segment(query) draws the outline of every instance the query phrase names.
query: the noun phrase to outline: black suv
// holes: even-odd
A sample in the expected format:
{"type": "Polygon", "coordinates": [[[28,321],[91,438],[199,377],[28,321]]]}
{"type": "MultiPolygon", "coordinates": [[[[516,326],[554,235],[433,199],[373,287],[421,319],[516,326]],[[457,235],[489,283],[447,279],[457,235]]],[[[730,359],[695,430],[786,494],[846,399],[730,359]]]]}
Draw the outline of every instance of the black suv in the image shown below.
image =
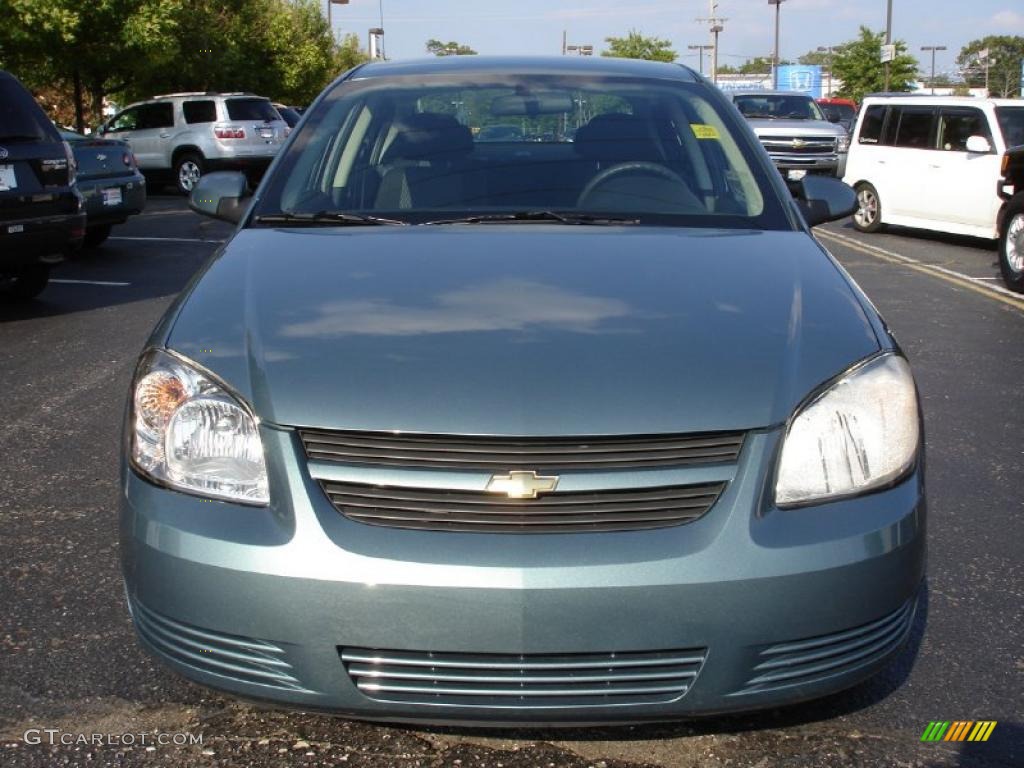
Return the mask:
{"type": "Polygon", "coordinates": [[[18,80],[0,69],[0,298],[30,299],[43,290],[48,282],[50,266],[63,260],[65,254],[80,247],[85,233],[85,215],[81,196],[75,185],[75,166],[72,151],[31,95],[18,80]]]}

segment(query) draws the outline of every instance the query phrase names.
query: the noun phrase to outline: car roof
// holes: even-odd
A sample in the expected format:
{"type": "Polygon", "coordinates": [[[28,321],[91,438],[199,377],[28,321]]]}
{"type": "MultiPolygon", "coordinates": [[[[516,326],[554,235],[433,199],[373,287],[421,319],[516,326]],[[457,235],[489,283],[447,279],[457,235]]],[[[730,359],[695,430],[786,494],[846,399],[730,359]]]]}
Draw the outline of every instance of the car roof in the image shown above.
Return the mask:
{"type": "Polygon", "coordinates": [[[685,82],[699,82],[703,79],[686,65],[607,57],[554,56],[544,57],[498,56],[444,56],[392,62],[372,62],[361,66],[349,74],[352,80],[412,75],[481,74],[559,74],[633,77],[675,80],[685,82]]]}
{"type": "Polygon", "coordinates": [[[883,103],[903,103],[921,105],[930,105],[977,106],[987,104],[998,106],[1024,106],[1024,102],[1019,99],[989,98],[966,96],[934,96],[927,94],[891,93],[887,94],[869,94],[864,97],[864,102],[883,103]]]}

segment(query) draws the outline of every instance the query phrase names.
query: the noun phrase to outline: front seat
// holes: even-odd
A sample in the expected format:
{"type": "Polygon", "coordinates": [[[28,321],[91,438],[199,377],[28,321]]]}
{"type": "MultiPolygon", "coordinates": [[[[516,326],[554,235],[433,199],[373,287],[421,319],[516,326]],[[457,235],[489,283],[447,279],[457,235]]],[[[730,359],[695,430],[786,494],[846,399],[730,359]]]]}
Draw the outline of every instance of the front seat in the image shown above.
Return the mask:
{"type": "Polygon", "coordinates": [[[451,116],[437,113],[420,113],[396,120],[397,134],[381,159],[385,168],[374,206],[380,210],[400,210],[414,208],[430,209],[466,205],[476,194],[471,188],[469,164],[467,160],[474,148],[471,130],[451,116]]]}

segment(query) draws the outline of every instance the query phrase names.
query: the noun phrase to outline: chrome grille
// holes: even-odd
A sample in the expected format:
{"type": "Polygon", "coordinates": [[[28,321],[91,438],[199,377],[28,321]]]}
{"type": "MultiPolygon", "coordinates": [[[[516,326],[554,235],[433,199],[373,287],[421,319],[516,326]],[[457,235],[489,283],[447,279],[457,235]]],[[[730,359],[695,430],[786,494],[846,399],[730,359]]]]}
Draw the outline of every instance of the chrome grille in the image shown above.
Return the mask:
{"type": "Polygon", "coordinates": [[[375,432],[329,431],[303,429],[299,432],[309,459],[330,462],[411,468],[478,469],[505,471],[522,469],[545,470],[638,468],[736,462],[743,444],[744,432],[726,432],[679,435],[545,438],[401,434],[375,432]]]}
{"type": "Polygon", "coordinates": [[[295,676],[282,648],[266,641],[207,630],[177,621],[148,609],[134,599],[129,602],[138,634],[157,651],[173,660],[207,673],[229,678],[239,682],[295,691],[307,691],[295,676]]]}
{"type": "Polygon", "coordinates": [[[905,640],[912,626],[917,600],[911,600],[889,615],[870,623],[839,633],[770,646],[760,651],[760,661],[754,668],[754,674],[739,693],[754,693],[807,683],[865,666],[885,657],[905,640]]]}
{"type": "Polygon", "coordinates": [[[762,144],[769,153],[775,154],[798,155],[830,155],[835,153],[837,149],[837,138],[827,136],[815,137],[793,136],[767,136],[760,139],[762,144]]]}
{"type": "Polygon", "coordinates": [[[536,499],[511,499],[494,493],[415,488],[402,488],[320,481],[333,505],[348,518],[368,524],[414,529],[477,532],[546,533],[553,532],[642,530],[683,524],[702,517],[712,506],[726,485],[719,482],[694,485],[579,493],[575,492],[551,493],[536,499]]]}
{"type": "Polygon", "coordinates": [[[681,698],[692,686],[707,655],[704,648],[670,651],[543,655],[470,654],[339,648],[339,653],[349,677],[363,694],[378,701],[436,705],[513,708],[665,703],[681,698]]]}

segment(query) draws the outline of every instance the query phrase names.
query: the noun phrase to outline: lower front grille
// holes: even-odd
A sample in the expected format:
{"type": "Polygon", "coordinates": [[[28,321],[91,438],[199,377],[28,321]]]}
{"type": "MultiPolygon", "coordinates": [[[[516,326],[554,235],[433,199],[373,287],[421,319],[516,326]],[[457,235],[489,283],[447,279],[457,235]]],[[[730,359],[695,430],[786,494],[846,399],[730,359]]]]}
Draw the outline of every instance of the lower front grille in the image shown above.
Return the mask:
{"type": "Polygon", "coordinates": [[[339,654],[349,676],[363,694],[374,700],[397,703],[505,708],[541,708],[666,703],[680,698],[690,690],[702,667],[707,652],[706,648],[650,652],[617,652],[593,654],[527,655],[476,654],[398,651],[339,647],[339,654]]]}
{"type": "Polygon", "coordinates": [[[725,487],[723,483],[578,493],[552,493],[537,499],[511,499],[494,493],[454,491],[423,488],[400,488],[322,481],[322,486],[335,507],[347,517],[363,523],[402,528],[472,532],[527,533],[621,531],[668,527],[693,521],[705,514],[713,505],[725,487]]]}
{"type": "Polygon", "coordinates": [[[902,644],[908,635],[913,622],[917,600],[911,600],[889,615],[868,624],[842,632],[770,646],[760,651],[759,662],[754,668],[754,675],[738,694],[755,693],[809,683],[866,666],[885,657],[902,644]]]}
{"type": "Polygon", "coordinates": [[[294,691],[307,691],[293,675],[283,649],[266,641],[202,629],[167,617],[148,609],[133,599],[130,604],[133,619],[140,636],[156,650],[173,660],[205,673],[228,678],[239,682],[294,691]]]}

